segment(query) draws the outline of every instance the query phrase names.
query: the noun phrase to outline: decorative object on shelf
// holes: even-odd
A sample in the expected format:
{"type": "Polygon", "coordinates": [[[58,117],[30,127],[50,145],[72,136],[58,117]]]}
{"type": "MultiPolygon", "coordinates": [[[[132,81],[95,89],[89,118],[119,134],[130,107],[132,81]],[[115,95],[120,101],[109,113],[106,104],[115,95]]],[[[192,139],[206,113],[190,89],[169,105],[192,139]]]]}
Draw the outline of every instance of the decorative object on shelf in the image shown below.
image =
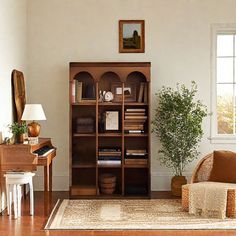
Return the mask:
{"type": "Polygon", "coordinates": [[[134,83],[125,83],[124,86],[124,92],[123,90],[122,83],[112,83],[111,88],[111,90],[114,96],[114,101],[117,102],[121,102],[122,100],[122,90],[124,93],[124,98],[125,102],[136,102],[136,84],[134,83]]]}
{"type": "MultiPolygon", "coordinates": [[[[202,102],[194,99],[197,92],[197,85],[193,80],[192,85],[190,90],[183,85],[177,85],[177,91],[169,87],[164,87],[156,94],[158,99],[158,108],[157,106],[153,122],[153,131],[160,139],[162,146],[161,150],[159,150],[161,163],[172,169],[176,177],[177,176],[182,176],[185,166],[198,156],[198,144],[202,138],[203,132],[201,125],[204,117],[207,115],[206,106],[202,104],[202,102]]],[[[172,186],[175,186],[171,193],[177,196],[181,196],[181,186],[185,181],[179,181],[179,178],[174,177],[172,181],[172,186]]]]}
{"type": "Polygon", "coordinates": [[[24,134],[27,133],[27,127],[26,122],[20,122],[22,123],[15,122],[14,123],[8,126],[14,137],[14,143],[23,143],[24,139],[24,134]]]}
{"type": "Polygon", "coordinates": [[[118,131],[119,129],[119,111],[106,111],[105,114],[105,131],[118,131]]]}
{"type": "Polygon", "coordinates": [[[104,102],[104,96],[106,92],[107,91],[101,91],[100,89],[99,94],[99,100],[98,98],[99,102],[104,102]]]}
{"type": "Polygon", "coordinates": [[[79,133],[91,133],[95,132],[95,123],[93,118],[77,118],[76,121],[76,132],[79,133]]]}
{"type": "Polygon", "coordinates": [[[108,173],[104,173],[99,176],[99,181],[100,189],[101,193],[106,194],[113,194],[116,188],[116,176],[112,174],[108,173]]]}
{"type": "Polygon", "coordinates": [[[104,96],[104,100],[107,102],[111,102],[112,101],[114,97],[112,93],[113,92],[107,91],[109,92],[106,92],[104,96]]]}
{"type": "Polygon", "coordinates": [[[31,137],[38,137],[40,133],[40,129],[41,127],[39,123],[35,122],[35,120],[46,120],[46,117],[41,104],[26,104],[25,107],[21,120],[26,121],[32,121],[32,122],[28,124],[28,136],[31,137]]]}
{"type": "Polygon", "coordinates": [[[145,51],[145,24],[144,20],[120,20],[119,23],[119,52],[122,53],[144,53],[145,51]]]}

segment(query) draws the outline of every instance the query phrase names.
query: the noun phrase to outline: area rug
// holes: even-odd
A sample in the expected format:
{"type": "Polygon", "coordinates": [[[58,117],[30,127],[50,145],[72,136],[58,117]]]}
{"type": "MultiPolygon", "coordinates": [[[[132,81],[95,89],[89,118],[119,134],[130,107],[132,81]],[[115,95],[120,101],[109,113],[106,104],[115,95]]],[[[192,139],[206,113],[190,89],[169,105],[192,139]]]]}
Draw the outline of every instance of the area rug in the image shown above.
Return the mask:
{"type": "Polygon", "coordinates": [[[57,229],[104,230],[140,230],[175,229],[236,229],[236,219],[227,219],[223,220],[221,219],[205,218],[188,215],[188,212],[183,212],[181,208],[181,201],[176,199],[162,199],[140,200],[106,200],[62,200],[57,203],[48,220],[45,229],[57,229]]]}

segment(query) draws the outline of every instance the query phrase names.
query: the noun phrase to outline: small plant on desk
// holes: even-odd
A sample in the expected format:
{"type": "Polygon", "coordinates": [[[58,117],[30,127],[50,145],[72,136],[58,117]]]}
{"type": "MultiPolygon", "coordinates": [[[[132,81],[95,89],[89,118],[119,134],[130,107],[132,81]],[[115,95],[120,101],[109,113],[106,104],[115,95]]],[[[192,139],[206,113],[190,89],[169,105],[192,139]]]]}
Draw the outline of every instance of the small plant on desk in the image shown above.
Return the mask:
{"type": "Polygon", "coordinates": [[[25,121],[20,123],[16,122],[12,123],[14,124],[9,125],[9,128],[12,133],[14,136],[15,143],[23,143],[23,134],[27,133],[27,126],[25,121]]]}

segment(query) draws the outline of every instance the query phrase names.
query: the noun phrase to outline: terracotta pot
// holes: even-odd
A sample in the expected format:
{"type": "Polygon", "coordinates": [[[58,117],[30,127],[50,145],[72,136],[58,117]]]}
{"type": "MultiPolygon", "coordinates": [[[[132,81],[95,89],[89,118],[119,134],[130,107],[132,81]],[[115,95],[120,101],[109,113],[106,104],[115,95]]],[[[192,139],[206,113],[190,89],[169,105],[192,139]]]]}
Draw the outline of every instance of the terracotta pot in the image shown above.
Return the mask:
{"type": "Polygon", "coordinates": [[[183,185],[187,184],[187,180],[185,176],[175,176],[173,177],[172,178],[171,183],[171,187],[172,195],[175,196],[181,196],[182,194],[182,185],[183,185]]]}

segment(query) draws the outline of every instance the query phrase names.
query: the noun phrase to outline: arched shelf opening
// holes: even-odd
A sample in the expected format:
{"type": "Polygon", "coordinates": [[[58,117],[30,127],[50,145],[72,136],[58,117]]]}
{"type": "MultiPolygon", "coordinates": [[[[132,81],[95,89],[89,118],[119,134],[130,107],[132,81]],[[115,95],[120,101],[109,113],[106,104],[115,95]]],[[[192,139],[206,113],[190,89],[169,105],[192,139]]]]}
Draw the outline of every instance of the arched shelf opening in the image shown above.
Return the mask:
{"type": "Polygon", "coordinates": [[[134,82],[136,83],[147,82],[147,78],[146,77],[143,73],[138,71],[133,71],[135,72],[131,72],[128,76],[127,75],[126,82],[134,82]]]}
{"type": "Polygon", "coordinates": [[[127,86],[133,87],[131,86],[135,86],[134,92],[135,90],[136,95],[135,97],[137,102],[141,103],[143,102],[147,102],[148,96],[148,80],[145,75],[141,72],[137,71],[133,71],[127,76],[125,84],[125,88],[127,86]]]}
{"type": "Polygon", "coordinates": [[[108,71],[110,72],[105,72],[101,77],[99,81],[99,91],[112,91],[112,89],[115,84],[119,84],[120,83],[121,85],[121,80],[119,76],[114,72],[108,71]]]}
{"type": "Polygon", "coordinates": [[[74,77],[75,82],[76,80],[76,90],[77,92],[80,91],[80,87],[82,87],[82,99],[86,99],[90,100],[92,99],[96,99],[96,86],[95,81],[93,77],[89,72],[84,71],[77,73],[74,77]]]}

